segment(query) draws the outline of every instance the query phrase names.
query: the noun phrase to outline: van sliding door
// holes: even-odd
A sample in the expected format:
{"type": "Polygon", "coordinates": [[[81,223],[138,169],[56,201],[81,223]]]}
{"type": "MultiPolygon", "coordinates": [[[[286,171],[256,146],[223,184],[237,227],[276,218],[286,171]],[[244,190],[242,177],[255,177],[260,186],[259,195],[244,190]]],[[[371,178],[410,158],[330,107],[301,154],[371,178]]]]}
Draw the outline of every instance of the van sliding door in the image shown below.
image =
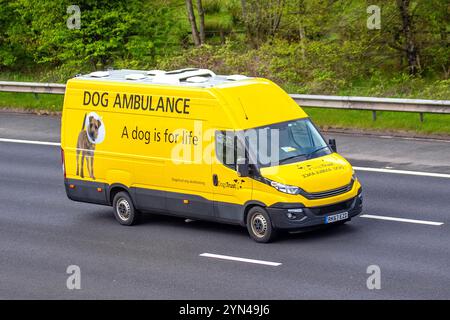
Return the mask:
{"type": "Polygon", "coordinates": [[[218,161],[214,161],[212,167],[213,190],[214,200],[214,212],[218,219],[234,223],[241,223],[243,220],[243,205],[252,198],[252,179],[247,177],[239,177],[236,170],[237,159],[239,155],[245,153],[245,150],[239,149],[243,147],[236,138],[234,131],[230,130],[217,130],[215,136],[215,155],[218,161]]]}

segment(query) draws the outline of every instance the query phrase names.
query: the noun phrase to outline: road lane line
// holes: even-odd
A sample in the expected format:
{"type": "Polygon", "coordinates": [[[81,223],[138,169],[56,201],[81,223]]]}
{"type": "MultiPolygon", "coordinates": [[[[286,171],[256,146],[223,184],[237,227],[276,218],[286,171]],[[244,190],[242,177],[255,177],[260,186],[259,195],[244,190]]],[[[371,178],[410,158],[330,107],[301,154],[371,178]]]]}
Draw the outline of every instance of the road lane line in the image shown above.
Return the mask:
{"type": "Polygon", "coordinates": [[[427,172],[413,171],[400,170],[392,169],[374,168],[366,167],[360,167],[354,166],[353,168],[357,171],[382,172],[380,173],[391,173],[408,175],[423,176],[433,177],[446,178],[450,178],[450,174],[436,173],[427,172]]]}
{"type": "Polygon", "coordinates": [[[28,140],[12,139],[0,138],[0,142],[7,142],[11,143],[28,144],[41,145],[56,146],[60,146],[60,143],[53,142],[37,141],[32,140],[28,140]]]}
{"type": "Polygon", "coordinates": [[[375,219],[382,220],[394,221],[410,223],[421,224],[427,225],[440,226],[444,224],[443,222],[437,222],[422,220],[418,220],[401,218],[389,217],[385,216],[371,215],[365,214],[360,216],[360,217],[365,218],[375,219]]]}
{"type": "Polygon", "coordinates": [[[203,253],[198,256],[220,259],[236,261],[243,262],[273,266],[280,266],[282,263],[267,261],[250,259],[237,257],[231,256],[222,255],[207,253],[203,253]]]}
{"type": "MultiPolygon", "coordinates": [[[[360,167],[354,166],[353,168],[358,171],[378,172],[385,173],[389,173],[409,175],[422,176],[434,177],[445,178],[450,178],[450,174],[437,173],[425,172],[413,171],[399,170],[382,168],[360,167]]],[[[60,146],[60,143],[54,142],[41,141],[29,140],[14,139],[0,138],[0,142],[4,142],[24,144],[42,145],[55,146],[60,146]]]]}

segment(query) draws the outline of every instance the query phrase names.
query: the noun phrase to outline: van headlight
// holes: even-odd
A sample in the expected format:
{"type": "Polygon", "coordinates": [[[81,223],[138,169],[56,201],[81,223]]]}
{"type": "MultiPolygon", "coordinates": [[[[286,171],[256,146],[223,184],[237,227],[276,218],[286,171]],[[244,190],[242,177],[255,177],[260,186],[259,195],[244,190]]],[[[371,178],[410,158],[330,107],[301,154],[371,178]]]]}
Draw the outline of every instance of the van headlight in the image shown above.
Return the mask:
{"type": "Polygon", "coordinates": [[[267,182],[273,187],[279,191],[284,193],[291,194],[298,194],[300,190],[298,187],[284,184],[278,182],[272,181],[267,179],[267,182]]]}

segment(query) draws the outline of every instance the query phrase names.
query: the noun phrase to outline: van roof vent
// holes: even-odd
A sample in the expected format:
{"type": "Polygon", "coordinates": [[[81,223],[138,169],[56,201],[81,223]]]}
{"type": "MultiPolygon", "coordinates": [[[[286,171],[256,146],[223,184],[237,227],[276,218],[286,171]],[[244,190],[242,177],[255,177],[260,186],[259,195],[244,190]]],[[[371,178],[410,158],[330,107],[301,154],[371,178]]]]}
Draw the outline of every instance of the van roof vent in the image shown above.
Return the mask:
{"type": "Polygon", "coordinates": [[[202,76],[192,76],[194,77],[190,77],[186,79],[186,82],[193,83],[201,83],[209,81],[210,80],[206,77],[202,76]]]}
{"type": "MultiPolygon", "coordinates": [[[[155,75],[152,82],[157,83],[178,84],[182,81],[186,81],[188,79],[192,77],[205,77],[212,78],[216,77],[216,74],[210,70],[206,69],[186,68],[188,69],[183,69],[171,71],[155,75]]],[[[201,82],[206,82],[205,80],[201,82]]],[[[200,82],[195,82],[198,83],[200,82]]]]}
{"type": "Polygon", "coordinates": [[[187,79],[191,77],[216,77],[216,75],[213,71],[206,69],[194,69],[196,70],[186,71],[178,75],[179,80],[182,81],[187,79]]]}
{"type": "Polygon", "coordinates": [[[156,75],[153,77],[151,77],[152,82],[154,83],[173,84],[179,84],[179,79],[174,77],[167,76],[164,74],[160,74],[162,75],[156,75]]]}
{"type": "Polygon", "coordinates": [[[243,79],[243,85],[251,78],[244,75],[235,74],[233,75],[217,75],[212,71],[208,69],[196,68],[186,68],[171,71],[159,70],[141,70],[123,69],[117,70],[97,71],[79,76],[78,79],[89,80],[93,80],[109,82],[111,81],[129,83],[133,81],[140,85],[148,84],[171,85],[202,88],[213,87],[228,83],[238,82],[243,79]]]}
{"type": "Polygon", "coordinates": [[[129,74],[125,75],[125,79],[130,80],[141,80],[147,78],[144,74],[136,73],[132,73],[134,74],[129,74]]]}
{"type": "Polygon", "coordinates": [[[110,75],[110,72],[108,71],[94,71],[96,72],[92,72],[88,75],[91,77],[99,78],[106,77],[110,75]]]}
{"type": "Polygon", "coordinates": [[[226,80],[237,81],[246,79],[250,78],[244,75],[240,75],[236,74],[237,75],[231,75],[227,76],[226,80]]]}
{"type": "Polygon", "coordinates": [[[147,75],[152,76],[161,75],[159,74],[164,74],[167,72],[163,70],[149,70],[151,71],[147,71],[147,75]]]}
{"type": "Polygon", "coordinates": [[[181,74],[186,72],[190,72],[195,71],[200,69],[197,68],[183,68],[185,69],[180,69],[168,71],[165,73],[168,75],[172,75],[181,74]]]}

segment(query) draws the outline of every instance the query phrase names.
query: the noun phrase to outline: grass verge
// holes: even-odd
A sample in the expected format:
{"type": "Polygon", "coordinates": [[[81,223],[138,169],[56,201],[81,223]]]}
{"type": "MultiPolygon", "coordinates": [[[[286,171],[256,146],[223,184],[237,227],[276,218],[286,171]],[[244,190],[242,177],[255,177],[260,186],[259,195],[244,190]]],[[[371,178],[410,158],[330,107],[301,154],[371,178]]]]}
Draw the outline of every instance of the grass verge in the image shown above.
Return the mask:
{"type": "Polygon", "coordinates": [[[315,108],[304,108],[316,124],[325,129],[330,128],[342,129],[347,128],[385,132],[401,132],[416,133],[426,135],[443,135],[450,136],[450,115],[432,114],[424,114],[424,122],[420,121],[419,114],[406,112],[393,112],[381,111],[377,112],[377,121],[372,120],[372,111],[323,109],[315,108]]]}
{"type": "MultiPolygon", "coordinates": [[[[313,108],[304,108],[318,126],[326,129],[330,128],[341,129],[348,128],[364,130],[399,132],[407,132],[428,135],[445,135],[450,136],[450,115],[424,114],[424,122],[420,122],[419,115],[414,113],[394,112],[377,112],[377,121],[372,121],[372,111],[346,110],[325,109],[313,108]]],[[[42,111],[51,112],[57,112],[62,110],[63,99],[63,95],[45,94],[37,94],[0,92],[0,108],[8,108],[36,112],[42,111]]]]}
{"type": "Polygon", "coordinates": [[[49,111],[53,112],[62,110],[64,96],[55,94],[42,94],[22,93],[0,92],[0,108],[22,109],[28,111],[49,111]]]}

